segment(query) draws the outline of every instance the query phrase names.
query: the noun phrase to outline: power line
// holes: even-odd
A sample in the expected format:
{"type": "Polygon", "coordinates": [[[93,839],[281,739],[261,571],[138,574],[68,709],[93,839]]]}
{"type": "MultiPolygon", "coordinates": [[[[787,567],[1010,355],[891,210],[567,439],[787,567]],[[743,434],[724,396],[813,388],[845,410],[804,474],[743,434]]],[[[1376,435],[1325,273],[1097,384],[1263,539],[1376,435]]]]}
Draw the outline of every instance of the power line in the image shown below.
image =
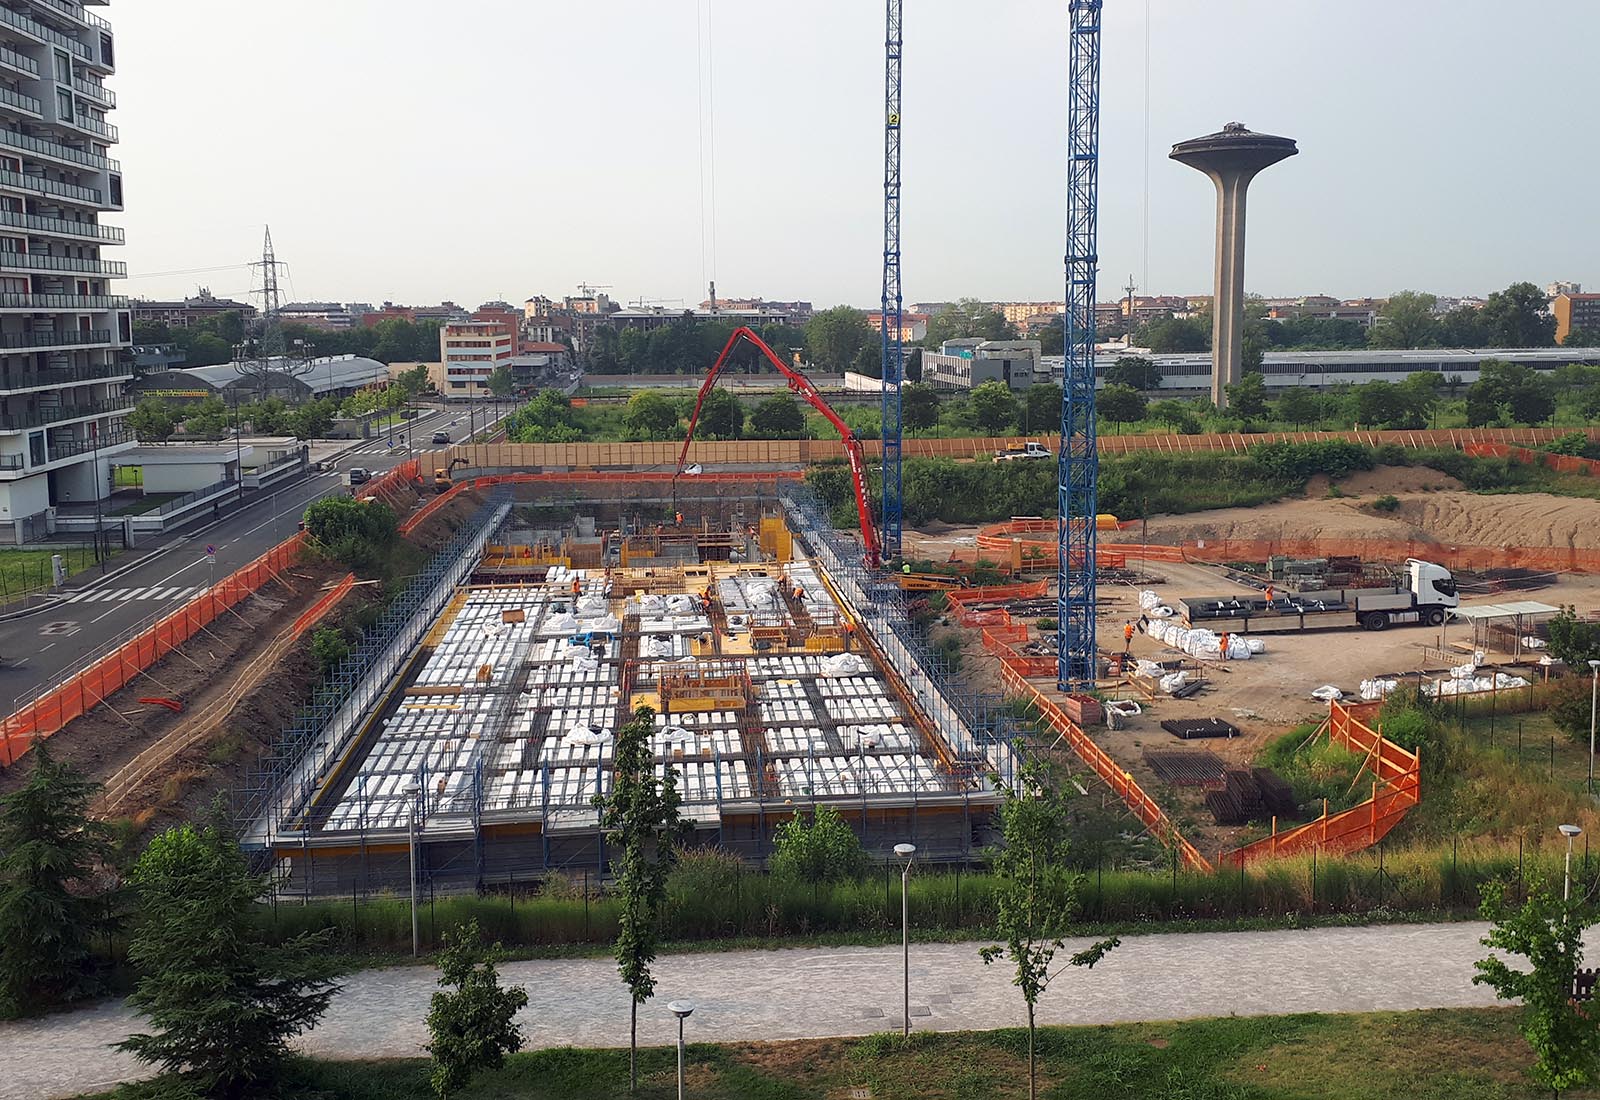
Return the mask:
{"type": "Polygon", "coordinates": [[[210,267],[154,272],[141,272],[125,276],[129,278],[153,278],[210,273],[243,269],[252,265],[245,263],[236,263],[232,264],[210,267]]]}

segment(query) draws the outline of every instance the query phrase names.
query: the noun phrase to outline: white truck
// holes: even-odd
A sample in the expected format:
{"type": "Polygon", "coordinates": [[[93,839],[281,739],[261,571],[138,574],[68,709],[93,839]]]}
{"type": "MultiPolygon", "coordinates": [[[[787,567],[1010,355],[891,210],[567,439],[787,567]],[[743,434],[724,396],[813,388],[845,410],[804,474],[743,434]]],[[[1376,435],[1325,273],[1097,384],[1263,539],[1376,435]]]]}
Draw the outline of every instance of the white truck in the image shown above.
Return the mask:
{"type": "Polygon", "coordinates": [[[995,452],[995,461],[1006,461],[1054,458],[1053,453],[1043,444],[1037,442],[1029,441],[1023,444],[1010,446],[1003,450],[995,452]]]}
{"type": "Polygon", "coordinates": [[[1298,593],[1274,594],[1270,600],[1263,594],[1214,597],[1188,597],[1179,601],[1178,612],[1185,624],[1219,632],[1258,633],[1359,626],[1370,631],[1382,630],[1393,624],[1418,624],[1437,626],[1444,622],[1449,610],[1459,605],[1457,586],[1448,568],[1416,559],[1407,559],[1404,584],[1374,588],[1356,588],[1298,593]]]}

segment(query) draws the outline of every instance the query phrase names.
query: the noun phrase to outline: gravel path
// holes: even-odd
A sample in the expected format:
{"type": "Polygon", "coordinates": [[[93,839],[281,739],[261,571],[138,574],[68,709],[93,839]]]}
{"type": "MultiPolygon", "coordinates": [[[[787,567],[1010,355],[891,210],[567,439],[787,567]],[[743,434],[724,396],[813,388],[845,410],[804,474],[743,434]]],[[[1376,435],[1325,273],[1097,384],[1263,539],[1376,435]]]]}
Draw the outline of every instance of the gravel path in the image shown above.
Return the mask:
{"type": "MultiPolygon", "coordinates": [[[[1167,934],[1131,937],[1093,971],[1068,971],[1040,1001],[1040,1023],[1076,1024],[1317,1011],[1346,1012],[1491,1005],[1494,995],[1470,981],[1487,925],[1470,923],[1263,932],[1167,934]]],[[[698,1004],[687,1031],[693,1041],[766,1040],[858,1035],[900,1026],[902,965],[899,948],[805,948],[667,956],[657,962],[657,997],[640,1010],[640,1043],[668,1044],[677,1032],[667,1001],[686,997],[698,1004]]],[[[37,1100],[90,1091],[144,1075],[143,1067],[107,1046],[136,1028],[136,1016],[121,1003],[109,1002],[66,1015],[0,1027],[0,1099],[37,1100]]],[[[352,974],[321,1024],[299,1042],[305,1051],[330,1058],[415,1056],[425,1041],[423,1021],[436,976],[432,968],[400,967],[352,974]]],[[[609,958],[506,963],[503,978],[526,986],[531,999],[523,1018],[530,1046],[624,1046],[628,1000],[609,958]]],[[[912,945],[911,1014],[914,1029],[963,1030],[1019,1025],[1026,1021],[1007,967],[982,965],[975,944],[912,945]]]]}

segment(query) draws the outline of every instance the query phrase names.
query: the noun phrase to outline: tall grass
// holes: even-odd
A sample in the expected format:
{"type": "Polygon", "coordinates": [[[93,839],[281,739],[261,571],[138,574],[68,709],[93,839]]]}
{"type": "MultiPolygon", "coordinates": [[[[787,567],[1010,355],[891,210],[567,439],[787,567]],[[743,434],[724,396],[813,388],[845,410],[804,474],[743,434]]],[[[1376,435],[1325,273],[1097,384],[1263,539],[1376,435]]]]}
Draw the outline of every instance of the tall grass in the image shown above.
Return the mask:
{"type": "MultiPolygon", "coordinates": [[[[1307,918],[1332,916],[1467,915],[1477,910],[1483,885],[1491,881],[1507,882],[1515,895],[1536,879],[1560,880],[1562,848],[1512,840],[1497,842],[1449,842],[1397,851],[1380,848],[1350,856],[1311,855],[1204,873],[1096,867],[1079,876],[1078,918],[1077,925],[1307,918]]],[[[731,854],[690,857],[672,876],[661,930],[673,942],[826,936],[872,940],[898,933],[901,918],[899,867],[884,866],[855,881],[813,885],[780,880],[746,867],[731,854]]],[[[509,946],[543,948],[610,943],[617,933],[617,907],[612,897],[596,887],[577,892],[558,879],[558,887],[538,893],[423,898],[420,917],[422,939],[431,946],[452,925],[476,918],[486,937],[509,946]]],[[[410,949],[409,899],[385,896],[260,907],[257,921],[275,938],[332,928],[337,941],[353,952],[396,952],[410,949]]],[[[926,870],[913,873],[908,897],[911,926],[921,934],[983,937],[993,932],[998,881],[988,872],[926,870]]],[[[1600,895],[1600,859],[1575,863],[1575,887],[1600,895]]]]}

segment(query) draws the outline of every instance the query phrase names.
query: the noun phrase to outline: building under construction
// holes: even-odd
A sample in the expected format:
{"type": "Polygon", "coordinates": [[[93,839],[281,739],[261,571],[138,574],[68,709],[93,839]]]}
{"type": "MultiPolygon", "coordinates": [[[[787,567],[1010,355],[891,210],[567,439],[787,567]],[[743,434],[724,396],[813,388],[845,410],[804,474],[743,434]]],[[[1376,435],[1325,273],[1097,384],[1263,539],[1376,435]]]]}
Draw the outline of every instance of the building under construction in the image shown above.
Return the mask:
{"type": "Polygon", "coordinates": [[[729,516],[716,506],[671,505],[660,523],[598,499],[589,511],[569,501],[557,526],[508,498],[489,502],[419,582],[417,599],[392,614],[394,631],[343,699],[300,728],[254,800],[248,845],[275,854],[292,892],[344,893],[405,883],[412,825],[427,880],[451,889],[530,879],[553,869],[605,871],[607,859],[595,801],[609,792],[615,732],[641,707],[651,708],[657,774],[674,773],[694,839],[763,862],[778,824],[820,802],[836,806],[874,852],[910,840],[931,860],[969,858],[1015,768],[1011,730],[986,703],[953,687],[911,623],[897,589],[877,585],[859,562],[860,548],[824,525],[802,489],[787,489],[759,516],[729,516]]]}

